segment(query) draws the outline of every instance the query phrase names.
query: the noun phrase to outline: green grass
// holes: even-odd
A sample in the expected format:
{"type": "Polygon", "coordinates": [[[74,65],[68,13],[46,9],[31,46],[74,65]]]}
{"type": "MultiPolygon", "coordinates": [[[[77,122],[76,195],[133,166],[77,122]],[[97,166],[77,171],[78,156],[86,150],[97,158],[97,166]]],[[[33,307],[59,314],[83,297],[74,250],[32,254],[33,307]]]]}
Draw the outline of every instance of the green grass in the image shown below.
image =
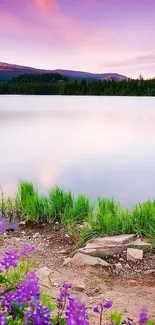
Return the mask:
{"type": "Polygon", "coordinates": [[[136,204],[131,211],[120,206],[120,203],[107,199],[99,198],[98,201],[97,209],[95,217],[91,216],[89,219],[88,225],[85,226],[82,231],[80,240],[81,244],[86,241],[92,238],[101,236],[110,235],[128,234],[135,233],[146,236],[155,237],[155,200],[145,202],[141,204],[136,204]]]}
{"type": "Polygon", "coordinates": [[[72,191],[65,191],[57,187],[51,189],[44,195],[40,195],[37,189],[35,189],[33,184],[25,181],[19,183],[18,187],[18,191],[15,199],[8,198],[5,202],[3,195],[1,200],[2,202],[0,206],[1,213],[5,214],[10,219],[15,213],[22,220],[33,222],[46,222],[50,223],[57,222],[66,225],[81,223],[86,220],[91,213],[92,207],[88,198],[82,195],[79,195],[75,198],[71,192],[72,191]]]}
{"type": "Polygon", "coordinates": [[[33,184],[25,181],[18,184],[18,191],[16,197],[5,200],[2,192],[0,203],[0,214],[9,218],[10,219],[15,215],[21,219],[35,223],[49,222],[48,223],[58,222],[63,225],[67,225],[71,229],[75,229],[78,224],[87,223],[83,228],[78,229],[78,234],[80,234],[80,240],[82,243],[89,239],[95,237],[128,233],[135,233],[146,236],[155,237],[155,200],[145,202],[141,204],[135,204],[131,211],[121,207],[120,203],[112,199],[98,198],[93,205],[86,196],[82,195],[75,196],[69,191],[65,191],[58,187],[52,188],[43,195],[40,194],[33,184]]]}

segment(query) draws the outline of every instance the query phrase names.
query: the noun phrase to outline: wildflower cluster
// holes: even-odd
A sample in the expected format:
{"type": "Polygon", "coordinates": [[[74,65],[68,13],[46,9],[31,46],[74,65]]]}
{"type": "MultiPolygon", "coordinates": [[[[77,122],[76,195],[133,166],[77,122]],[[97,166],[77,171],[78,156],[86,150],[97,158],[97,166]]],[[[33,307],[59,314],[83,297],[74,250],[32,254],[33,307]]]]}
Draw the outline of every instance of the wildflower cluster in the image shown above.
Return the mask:
{"type": "Polygon", "coordinates": [[[77,324],[84,325],[89,325],[88,319],[87,310],[84,304],[75,299],[69,299],[69,303],[67,307],[66,316],[66,324],[69,325],[74,325],[72,324],[79,325],[77,324]]]}
{"type": "Polygon", "coordinates": [[[51,317],[50,314],[50,310],[46,307],[42,305],[42,304],[38,302],[35,306],[34,310],[33,308],[25,314],[25,325],[43,325],[41,324],[47,325],[51,325],[51,320],[50,322],[51,317]]]}

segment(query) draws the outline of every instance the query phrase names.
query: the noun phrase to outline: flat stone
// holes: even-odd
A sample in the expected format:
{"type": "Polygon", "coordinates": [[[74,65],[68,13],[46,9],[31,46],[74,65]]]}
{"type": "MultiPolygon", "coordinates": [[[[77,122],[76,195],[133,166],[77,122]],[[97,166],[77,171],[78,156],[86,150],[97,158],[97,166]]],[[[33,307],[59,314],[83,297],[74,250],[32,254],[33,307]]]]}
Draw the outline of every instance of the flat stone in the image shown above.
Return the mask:
{"type": "Polygon", "coordinates": [[[36,274],[39,278],[41,280],[44,278],[49,276],[52,272],[49,268],[45,267],[41,268],[36,271],[36,274]]]}
{"type": "Polygon", "coordinates": [[[100,258],[96,258],[85,254],[80,253],[76,253],[72,259],[71,262],[72,265],[77,267],[88,266],[99,266],[106,267],[110,266],[110,264],[100,258]]]}
{"type": "Polygon", "coordinates": [[[146,246],[144,247],[149,247],[152,245],[150,243],[146,242],[140,238],[138,238],[131,244],[136,247],[141,247],[146,246]]]}
{"type": "Polygon", "coordinates": [[[70,263],[72,259],[72,258],[69,257],[65,259],[62,266],[64,266],[62,267],[69,265],[67,264],[71,264],[70,263]]]}
{"type": "Polygon", "coordinates": [[[75,284],[77,285],[73,285],[73,289],[74,291],[83,292],[85,289],[85,285],[83,284],[75,284]]]}
{"type": "Polygon", "coordinates": [[[79,252],[93,256],[98,257],[103,257],[106,255],[112,256],[120,253],[126,249],[137,237],[137,235],[133,234],[127,235],[129,234],[125,235],[113,236],[97,238],[93,240],[88,242],[84,248],[79,249],[79,252]]]}
{"type": "Polygon", "coordinates": [[[52,271],[48,268],[46,267],[45,267],[38,269],[36,272],[36,274],[39,278],[40,289],[42,293],[47,293],[45,294],[51,295],[52,289],[51,281],[52,283],[51,275],[52,271]]]}
{"type": "Polygon", "coordinates": [[[139,261],[141,261],[143,258],[143,250],[131,248],[128,248],[127,251],[127,260],[130,261],[134,262],[139,261]]]}
{"type": "Polygon", "coordinates": [[[155,269],[152,269],[144,271],[145,276],[146,275],[155,274],[155,269]]]}

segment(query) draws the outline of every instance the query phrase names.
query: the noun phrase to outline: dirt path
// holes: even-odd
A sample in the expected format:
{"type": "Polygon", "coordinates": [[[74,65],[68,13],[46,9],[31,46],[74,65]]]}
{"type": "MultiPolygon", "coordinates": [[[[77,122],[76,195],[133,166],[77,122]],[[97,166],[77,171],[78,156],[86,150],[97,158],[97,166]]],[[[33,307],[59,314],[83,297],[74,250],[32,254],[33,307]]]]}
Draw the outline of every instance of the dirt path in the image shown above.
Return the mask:
{"type": "Polygon", "coordinates": [[[36,246],[36,256],[39,268],[45,266],[51,269],[52,278],[54,285],[52,289],[52,296],[57,297],[59,291],[59,287],[64,281],[68,281],[72,283],[74,287],[83,286],[83,289],[76,288],[73,291],[73,295],[78,297],[85,302],[88,307],[89,315],[91,324],[98,324],[98,320],[97,315],[92,312],[92,309],[103,297],[112,301],[114,309],[118,309],[123,313],[126,318],[128,316],[136,319],[139,311],[141,307],[146,306],[149,311],[150,317],[155,321],[155,276],[151,275],[131,277],[120,277],[108,276],[103,269],[97,268],[86,268],[78,269],[70,267],[71,266],[62,267],[62,264],[65,258],[69,256],[75,248],[75,244],[71,238],[57,226],[53,227],[41,226],[40,228],[28,229],[9,234],[0,238],[0,256],[2,256],[6,250],[16,247],[17,248],[22,247],[24,242],[27,242],[36,246]],[[80,293],[79,290],[83,290],[80,293]]]}

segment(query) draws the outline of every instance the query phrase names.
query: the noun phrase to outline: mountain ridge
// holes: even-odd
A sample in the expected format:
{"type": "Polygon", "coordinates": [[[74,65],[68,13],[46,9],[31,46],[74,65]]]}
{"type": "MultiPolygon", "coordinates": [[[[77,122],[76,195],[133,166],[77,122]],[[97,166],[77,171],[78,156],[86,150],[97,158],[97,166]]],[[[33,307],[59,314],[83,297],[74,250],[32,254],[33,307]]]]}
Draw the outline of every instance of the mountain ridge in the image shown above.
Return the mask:
{"type": "Polygon", "coordinates": [[[36,74],[51,73],[58,73],[62,75],[66,76],[72,79],[77,80],[81,79],[92,80],[96,79],[97,80],[101,79],[102,80],[112,79],[119,80],[125,80],[129,79],[125,76],[117,73],[95,73],[80,71],[73,70],[57,69],[53,70],[43,69],[39,69],[31,67],[23,66],[15,64],[11,64],[3,62],[0,62],[0,82],[7,81],[14,77],[24,74],[28,74],[32,73],[36,74]]]}

